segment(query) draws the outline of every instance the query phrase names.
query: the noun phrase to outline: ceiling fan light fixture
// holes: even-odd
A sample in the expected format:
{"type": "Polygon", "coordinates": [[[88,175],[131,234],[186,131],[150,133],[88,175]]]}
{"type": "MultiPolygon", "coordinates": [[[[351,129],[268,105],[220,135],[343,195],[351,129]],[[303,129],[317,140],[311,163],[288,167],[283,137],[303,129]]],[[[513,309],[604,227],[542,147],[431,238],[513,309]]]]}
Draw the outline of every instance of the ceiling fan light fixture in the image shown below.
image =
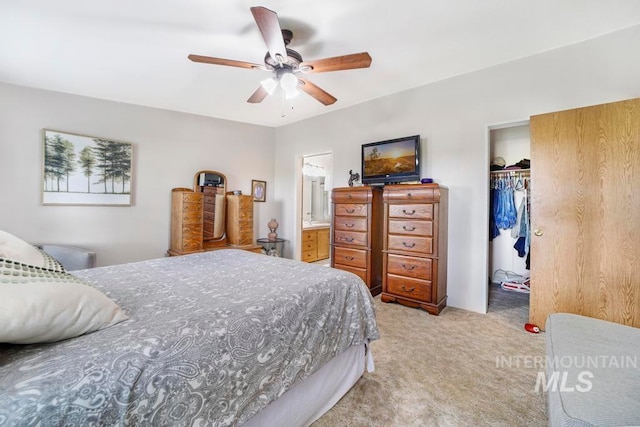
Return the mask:
{"type": "Polygon", "coordinates": [[[286,91],[296,91],[296,87],[298,86],[298,80],[292,73],[288,72],[288,73],[283,74],[280,79],[280,83],[283,88],[286,91]]]}
{"type": "Polygon", "coordinates": [[[260,82],[263,88],[266,90],[269,95],[273,95],[278,85],[277,79],[273,78],[269,78],[264,80],[260,82]]]}
{"type": "Polygon", "coordinates": [[[298,79],[290,72],[288,72],[283,74],[280,78],[280,84],[285,94],[285,99],[291,99],[297,96],[299,92],[297,89],[298,83],[298,79]]]}
{"type": "Polygon", "coordinates": [[[291,99],[296,97],[299,93],[299,91],[298,90],[294,88],[295,89],[284,89],[285,95],[285,99],[291,99]]]}

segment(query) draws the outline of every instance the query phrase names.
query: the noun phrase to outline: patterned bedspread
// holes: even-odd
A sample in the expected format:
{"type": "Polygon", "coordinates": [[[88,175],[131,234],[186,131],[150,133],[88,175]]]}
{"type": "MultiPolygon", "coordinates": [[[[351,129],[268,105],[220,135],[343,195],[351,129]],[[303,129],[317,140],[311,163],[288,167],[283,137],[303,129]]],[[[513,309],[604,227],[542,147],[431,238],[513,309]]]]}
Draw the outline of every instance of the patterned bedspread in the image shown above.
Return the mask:
{"type": "Polygon", "coordinates": [[[305,379],[333,357],[350,347],[379,338],[371,297],[366,287],[355,275],[335,269],[235,250],[222,250],[185,256],[160,259],[73,272],[91,283],[117,302],[130,318],[110,328],[58,343],[31,345],[0,345],[0,426],[27,425],[103,426],[122,425],[149,426],[168,425],[223,426],[243,423],[294,385],[305,379]]]}

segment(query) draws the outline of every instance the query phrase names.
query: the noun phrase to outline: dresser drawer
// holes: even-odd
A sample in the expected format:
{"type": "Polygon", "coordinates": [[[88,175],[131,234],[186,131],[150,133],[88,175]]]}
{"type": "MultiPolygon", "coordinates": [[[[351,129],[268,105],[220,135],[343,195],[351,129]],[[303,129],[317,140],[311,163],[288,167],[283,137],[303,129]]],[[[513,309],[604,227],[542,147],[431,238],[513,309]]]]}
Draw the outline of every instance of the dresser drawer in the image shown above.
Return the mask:
{"type": "Polygon", "coordinates": [[[388,232],[392,234],[399,234],[421,236],[433,236],[433,221],[419,220],[415,221],[409,220],[390,220],[388,222],[388,232]]]}
{"type": "Polygon", "coordinates": [[[358,232],[340,231],[336,230],[334,233],[334,243],[337,245],[345,245],[367,247],[367,236],[368,236],[366,232],[358,232]]]}
{"type": "Polygon", "coordinates": [[[202,211],[183,211],[181,216],[182,218],[182,222],[185,224],[198,223],[202,222],[202,211]]]}
{"type": "Polygon", "coordinates": [[[427,280],[432,280],[432,260],[428,258],[422,258],[403,256],[399,255],[389,254],[387,256],[387,273],[392,274],[427,280]]]}
{"type": "Polygon", "coordinates": [[[253,213],[251,209],[241,209],[235,216],[237,220],[242,221],[248,221],[252,222],[253,220],[253,213]]]}
{"type": "Polygon", "coordinates": [[[432,202],[437,201],[435,188],[438,186],[433,187],[429,186],[421,186],[417,187],[413,186],[411,187],[385,187],[385,200],[390,201],[401,201],[432,202]]]}
{"type": "Polygon", "coordinates": [[[248,218],[240,217],[237,221],[236,223],[238,228],[237,232],[241,234],[247,234],[252,235],[253,233],[253,220],[252,218],[248,218]]]}
{"type": "Polygon", "coordinates": [[[431,302],[431,281],[422,280],[389,274],[387,274],[386,281],[386,293],[402,296],[426,302],[431,302]]]}
{"type": "Polygon", "coordinates": [[[433,254],[433,242],[432,238],[426,237],[417,237],[401,235],[388,235],[388,251],[408,251],[428,255],[433,254]]]}
{"type": "Polygon", "coordinates": [[[197,224],[183,224],[182,229],[183,236],[188,237],[190,237],[201,236],[203,232],[203,226],[202,222],[197,224]]]}
{"type": "Polygon", "coordinates": [[[366,269],[359,268],[335,263],[334,268],[350,272],[357,275],[359,277],[366,283],[366,269]]]}
{"type": "Polygon", "coordinates": [[[183,203],[182,207],[182,211],[185,212],[189,212],[198,211],[198,212],[202,211],[202,203],[196,203],[190,202],[188,203],[183,203]]]}
{"type": "Polygon", "coordinates": [[[206,186],[202,187],[202,192],[206,195],[212,195],[219,194],[223,194],[222,188],[215,187],[211,186],[206,186]]]}
{"type": "Polygon", "coordinates": [[[334,190],[332,193],[332,201],[335,203],[367,203],[371,201],[371,191],[367,190],[363,191],[355,191],[343,192],[334,190]]]}
{"type": "Polygon", "coordinates": [[[354,231],[367,231],[367,217],[352,217],[336,216],[334,219],[334,224],[335,230],[354,231]]]}
{"type": "Polygon", "coordinates": [[[317,240],[317,231],[313,230],[315,231],[303,231],[303,233],[302,240],[303,244],[307,242],[311,242],[315,243],[317,240]]]}
{"type": "Polygon", "coordinates": [[[424,219],[429,220],[433,219],[433,204],[388,204],[389,212],[389,218],[424,219]]]}
{"type": "Polygon", "coordinates": [[[183,239],[182,244],[182,251],[184,252],[197,251],[201,251],[202,249],[202,240],[200,239],[195,240],[189,239],[183,239]]]}
{"type": "Polygon", "coordinates": [[[367,263],[366,261],[367,257],[367,251],[365,250],[352,249],[339,247],[334,247],[334,263],[345,265],[362,268],[367,268],[367,263]]]}
{"type": "Polygon", "coordinates": [[[366,217],[368,211],[367,204],[346,203],[339,204],[335,204],[335,216],[351,216],[366,217]]]}
{"type": "Polygon", "coordinates": [[[316,260],[317,256],[317,251],[313,250],[304,250],[304,248],[303,247],[302,256],[302,261],[307,262],[312,262],[316,260]]]}
{"type": "Polygon", "coordinates": [[[203,197],[202,193],[189,193],[186,192],[182,193],[182,199],[184,203],[201,203],[202,201],[202,197],[203,197]]]}
{"type": "Polygon", "coordinates": [[[311,242],[309,241],[305,241],[307,242],[302,242],[302,250],[304,251],[317,250],[317,243],[316,245],[315,241],[311,242]]]}
{"type": "Polygon", "coordinates": [[[249,232],[241,232],[241,233],[238,238],[238,240],[236,244],[241,246],[244,245],[250,245],[254,243],[253,238],[253,233],[249,232]]]}

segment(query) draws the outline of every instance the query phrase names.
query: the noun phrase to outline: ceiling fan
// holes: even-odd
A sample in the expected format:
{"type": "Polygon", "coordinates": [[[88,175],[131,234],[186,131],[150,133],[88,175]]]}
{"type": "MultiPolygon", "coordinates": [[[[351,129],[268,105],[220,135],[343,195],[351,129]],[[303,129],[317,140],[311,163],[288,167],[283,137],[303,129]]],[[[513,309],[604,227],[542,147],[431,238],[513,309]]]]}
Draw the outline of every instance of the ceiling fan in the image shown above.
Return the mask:
{"type": "Polygon", "coordinates": [[[299,74],[317,73],[362,68],[368,68],[371,63],[371,56],[366,52],[308,61],[303,61],[302,56],[294,50],[287,47],[294,35],[290,30],[281,29],[277,13],[264,7],[250,7],[251,11],[268,49],[264,59],[264,65],[234,60],[190,54],[188,58],[192,61],[196,62],[252,69],[271,71],[276,75],[272,78],[263,80],[258,88],[249,98],[246,102],[253,103],[259,103],[265,99],[267,95],[273,94],[278,85],[282,88],[285,98],[291,98],[297,95],[299,89],[306,93],[325,105],[330,105],[336,102],[336,98],[299,74]]]}

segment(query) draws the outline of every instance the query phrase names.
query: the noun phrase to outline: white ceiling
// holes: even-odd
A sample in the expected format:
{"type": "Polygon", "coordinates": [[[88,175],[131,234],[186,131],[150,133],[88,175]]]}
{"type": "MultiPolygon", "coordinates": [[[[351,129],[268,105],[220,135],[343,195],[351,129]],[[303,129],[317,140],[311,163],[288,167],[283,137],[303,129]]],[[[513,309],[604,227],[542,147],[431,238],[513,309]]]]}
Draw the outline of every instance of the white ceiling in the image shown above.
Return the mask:
{"type": "Polygon", "coordinates": [[[0,0],[0,81],[10,83],[275,127],[363,102],[393,93],[577,42],[640,24],[640,0],[263,0],[259,2],[242,0],[114,0],[99,2],[83,0],[0,0]],[[250,104],[245,101],[257,88],[260,80],[270,76],[269,72],[195,63],[186,59],[190,53],[261,63],[267,50],[248,8],[259,5],[277,11],[282,28],[293,30],[294,36],[290,46],[308,60],[368,51],[373,58],[371,68],[307,75],[309,79],[339,100],[328,108],[302,92],[294,101],[293,109],[283,108],[281,97],[271,96],[260,104],[250,104]]]}

